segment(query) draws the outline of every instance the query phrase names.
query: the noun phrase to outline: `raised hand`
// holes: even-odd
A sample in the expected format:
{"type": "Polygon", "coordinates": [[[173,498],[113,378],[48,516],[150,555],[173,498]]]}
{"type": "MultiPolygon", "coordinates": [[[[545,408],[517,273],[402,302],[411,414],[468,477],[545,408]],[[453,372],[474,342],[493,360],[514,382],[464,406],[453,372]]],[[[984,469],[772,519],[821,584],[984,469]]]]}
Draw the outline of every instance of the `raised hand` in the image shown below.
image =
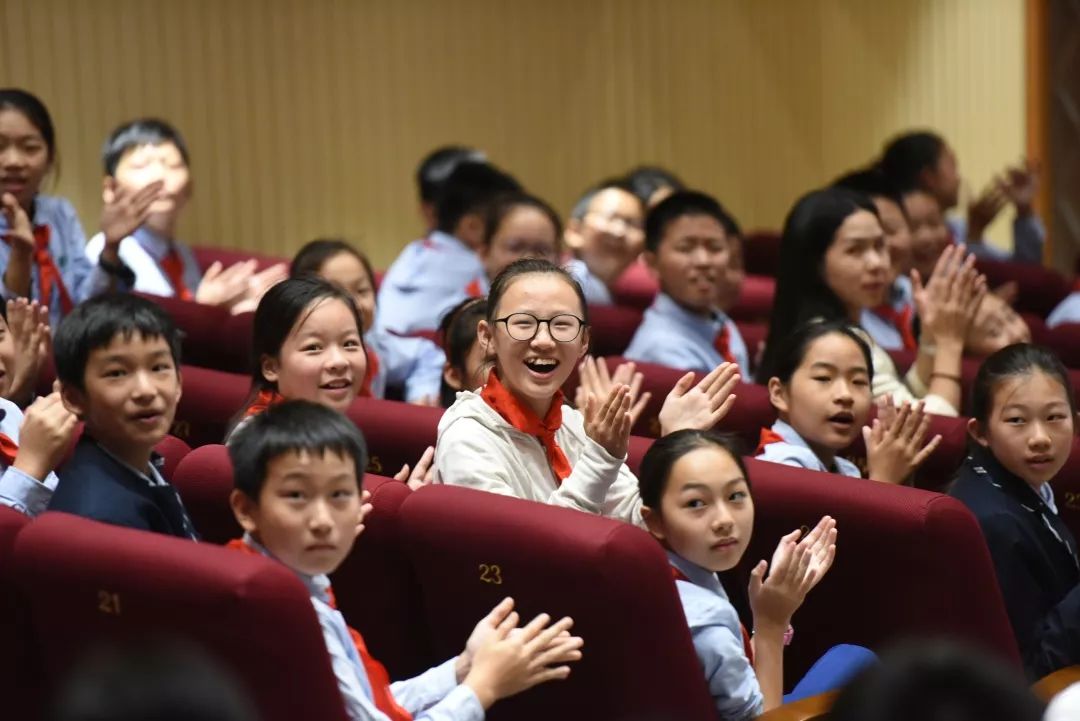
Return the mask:
{"type": "Polygon", "coordinates": [[[1032,213],[1034,200],[1039,186],[1040,164],[1036,161],[1026,158],[1018,165],[1007,168],[999,182],[1001,191],[1015,207],[1018,216],[1026,216],[1032,213]]]}
{"type": "Polygon", "coordinates": [[[221,305],[230,307],[241,301],[248,294],[249,284],[257,266],[257,261],[252,259],[235,263],[225,269],[220,261],[215,261],[206,270],[195,294],[195,301],[209,305],[221,305]]]}
{"type": "Polygon", "coordinates": [[[602,405],[598,399],[590,394],[587,398],[584,410],[584,426],[586,434],[612,456],[616,458],[624,458],[627,454],[631,425],[629,387],[624,385],[613,385],[602,405]]]}
{"type": "Polygon", "coordinates": [[[950,342],[962,344],[968,328],[987,290],[986,279],[974,269],[975,255],[967,253],[966,248],[954,245],[947,247],[939,258],[930,279],[924,287],[918,271],[912,271],[913,297],[924,331],[929,339],[937,343],[950,342]]]}
{"type": "Polygon", "coordinates": [[[630,413],[631,425],[636,424],[651,398],[651,392],[640,393],[644,378],[642,373],[636,371],[636,364],[632,362],[621,363],[616,369],[614,374],[609,374],[606,362],[588,355],[579,366],[579,384],[575,393],[575,406],[580,409],[584,408],[589,394],[593,395],[597,400],[607,397],[613,385],[628,385],[631,404],[630,413]]]}
{"type": "Polygon", "coordinates": [[[867,453],[868,472],[871,480],[902,485],[938,446],[943,438],[937,434],[928,444],[923,445],[930,426],[930,415],[925,413],[922,401],[913,407],[909,402],[905,402],[897,411],[894,418],[876,418],[871,426],[864,426],[863,435],[867,453]]]}
{"type": "Polygon", "coordinates": [[[32,252],[34,247],[33,227],[28,215],[12,193],[4,193],[0,198],[0,207],[7,223],[7,228],[0,237],[12,246],[13,250],[24,252],[28,254],[32,252]]]}
{"type": "Polygon", "coordinates": [[[104,236],[106,246],[116,247],[125,238],[129,236],[145,222],[150,214],[150,207],[160,196],[164,187],[164,181],[157,180],[138,190],[132,190],[118,184],[106,189],[103,194],[104,205],[100,221],[100,226],[104,236]]]}
{"type": "Polygon", "coordinates": [[[42,366],[51,355],[51,330],[49,324],[48,307],[36,302],[20,298],[6,301],[6,309],[8,330],[11,334],[15,352],[14,359],[14,367],[11,371],[10,382],[5,388],[0,380],[0,395],[21,406],[29,402],[32,397],[42,366]]]}
{"type": "Polygon", "coordinates": [[[398,481],[405,482],[411,490],[416,490],[433,482],[433,470],[434,447],[428,446],[411,471],[409,464],[405,464],[393,478],[398,481]]]}
{"type": "Polygon", "coordinates": [[[749,596],[755,628],[764,627],[782,633],[789,626],[794,612],[801,606],[807,594],[830,569],[835,555],[836,525],[834,520],[827,516],[822,518],[814,529],[799,541],[801,530],[796,530],[783,537],[774,552],[771,563],[762,560],[751,572],[749,596]]]}
{"type": "Polygon", "coordinates": [[[361,505],[358,514],[358,518],[356,530],[356,536],[359,536],[365,529],[364,521],[374,507],[370,504],[371,493],[365,489],[361,494],[361,505]]]}
{"type": "Polygon", "coordinates": [[[692,372],[683,376],[669,393],[659,414],[662,436],[682,429],[708,430],[712,428],[728,413],[737,397],[732,394],[740,379],[738,365],[733,363],[722,363],[703,378],[697,385],[692,387],[694,376],[692,372]]]}
{"type": "Polygon", "coordinates": [[[39,398],[27,408],[19,434],[19,447],[12,466],[41,482],[58,465],[70,447],[78,419],[64,406],[59,392],[55,391],[49,395],[39,398]]]}
{"type": "Polygon", "coordinates": [[[985,188],[980,195],[968,204],[967,243],[981,243],[986,229],[993,221],[1009,201],[1009,197],[1003,188],[1004,182],[1003,178],[997,177],[985,188]]]}

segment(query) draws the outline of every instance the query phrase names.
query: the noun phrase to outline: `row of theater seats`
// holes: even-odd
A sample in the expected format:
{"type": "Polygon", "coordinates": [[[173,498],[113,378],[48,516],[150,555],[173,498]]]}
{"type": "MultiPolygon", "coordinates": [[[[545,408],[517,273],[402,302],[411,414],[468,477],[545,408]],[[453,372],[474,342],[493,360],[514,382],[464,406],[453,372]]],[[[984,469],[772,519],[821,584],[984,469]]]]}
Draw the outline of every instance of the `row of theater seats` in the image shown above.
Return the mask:
{"type": "MultiPolygon", "coordinates": [[[[493,719],[714,719],[662,548],[644,532],[627,524],[569,510],[452,487],[432,486],[413,493],[403,484],[370,474],[365,480],[375,508],[353,553],[332,578],[340,608],[397,679],[458,653],[476,620],[503,597],[513,595],[525,617],[542,611],[575,617],[577,630],[586,640],[586,655],[567,681],[542,687],[495,707],[493,719]]],[[[204,446],[182,457],[173,478],[207,543],[196,544],[51,513],[33,522],[0,508],[0,570],[0,621],[6,648],[0,660],[0,697],[31,703],[47,697],[76,657],[95,640],[174,634],[198,641],[231,667],[258,704],[266,720],[344,718],[303,585],[285,569],[262,559],[213,547],[240,534],[227,508],[232,471],[223,446],[204,446]]],[[[749,567],[769,555],[780,535],[830,514],[838,520],[841,541],[835,568],[798,613],[794,643],[785,657],[786,679],[796,679],[832,644],[849,641],[877,649],[902,636],[942,634],[964,639],[1013,664],[1019,660],[987,550],[973,516],[956,500],[930,492],[869,483],[750,460],[757,514],[754,536],[742,566],[728,575],[729,588],[744,588],[749,567]]],[[[630,463],[636,468],[648,440],[634,439],[630,463]]]]}

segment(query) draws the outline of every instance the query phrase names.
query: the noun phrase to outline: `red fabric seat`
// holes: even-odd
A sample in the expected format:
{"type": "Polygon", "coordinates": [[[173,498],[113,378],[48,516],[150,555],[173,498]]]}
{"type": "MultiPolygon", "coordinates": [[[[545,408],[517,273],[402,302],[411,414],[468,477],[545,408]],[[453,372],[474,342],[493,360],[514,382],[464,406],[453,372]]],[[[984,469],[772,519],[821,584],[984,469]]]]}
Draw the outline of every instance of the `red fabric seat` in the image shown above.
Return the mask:
{"type": "Polygon", "coordinates": [[[401,521],[406,547],[427,601],[425,608],[436,654],[445,659],[460,652],[475,623],[503,598],[511,595],[524,622],[545,611],[557,619],[567,614],[575,620],[574,632],[586,640],[583,660],[575,664],[568,679],[543,685],[493,706],[488,718],[522,721],[561,719],[669,719],[715,721],[716,715],[691,640],[667,560],[659,544],[643,531],[628,524],[575,511],[463,488],[435,485],[412,494],[402,506],[401,521]]]}
{"type": "Polygon", "coordinates": [[[171,480],[175,475],[176,470],[180,462],[191,450],[187,443],[171,435],[167,435],[160,443],[155,446],[155,451],[163,457],[163,463],[162,474],[166,480],[171,480]]]}
{"type": "Polygon", "coordinates": [[[616,304],[640,310],[646,309],[652,302],[659,289],[658,281],[643,260],[639,258],[637,262],[632,263],[617,280],[612,290],[612,295],[616,304]]]}
{"type": "Polygon", "coordinates": [[[206,271],[214,261],[220,261],[225,269],[236,263],[252,259],[257,260],[257,270],[261,271],[279,263],[290,264],[290,259],[277,257],[244,250],[195,245],[191,249],[202,272],[206,271]]]}
{"type": "Polygon", "coordinates": [[[0,715],[11,719],[32,718],[36,716],[35,708],[40,702],[40,679],[39,660],[34,652],[34,643],[29,627],[29,607],[23,596],[17,591],[12,566],[13,548],[17,534],[30,523],[30,519],[21,513],[4,506],[0,506],[0,638],[4,639],[0,657],[0,715]]]}
{"type": "Polygon", "coordinates": [[[194,448],[202,445],[221,443],[231,421],[241,409],[250,391],[250,379],[246,376],[187,365],[181,367],[182,385],[183,390],[170,433],[194,448]]]}
{"type": "Polygon", "coordinates": [[[781,234],[776,231],[762,230],[746,233],[743,245],[744,265],[747,273],[762,276],[775,277],[779,268],[780,260],[781,234]]]}
{"type": "Polygon", "coordinates": [[[1074,439],[1070,456],[1063,468],[1051,483],[1055,496],[1055,500],[1060,516],[1075,536],[1080,538],[1080,439],[1074,439]]]}
{"type": "Polygon", "coordinates": [[[45,683],[52,684],[64,678],[65,672],[96,641],[173,635],[197,644],[230,669],[257,705],[264,721],[307,719],[347,720],[319,625],[306,588],[291,570],[271,560],[205,544],[100,523],[62,513],[47,513],[18,534],[13,559],[18,586],[30,601],[33,631],[43,660],[45,683]]]}
{"type": "MultiPolygon", "coordinates": [[[[246,368],[246,357],[239,363],[235,343],[235,337],[226,336],[223,331],[231,316],[225,308],[172,298],[148,294],[140,294],[166,311],[183,334],[181,359],[184,364],[235,372],[243,372],[246,368]]],[[[251,343],[248,339],[245,348],[251,343]]]]}
{"type": "MultiPolygon", "coordinates": [[[[768,325],[764,322],[742,321],[736,321],[736,325],[746,345],[749,360],[753,369],[756,370],[756,364],[759,354],[759,349],[763,349],[766,340],[768,335],[768,325]]],[[[753,378],[747,378],[743,380],[747,382],[752,382],[753,378]]]]}
{"type": "Polygon", "coordinates": [[[1065,277],[1053,270],[1034,264],[985,259],[978,259],[975,267],[986,276],[989,287],[993,288],[1014,280],[1018,286],[1018,295],[1015,306],[1018,311],[1033,313],[1043,319],[1071,292],[1071,285],[1065,277]]]}
{"type": "MultiPolygon", "coordinates": [[[[404,678],[421,672],[431,665],[426,628],[423,623],[417,583],[400,547],[397,516],[399,507],[410,492],[405,484],[381,476],[365,475],[364,488],[372,493],[373,509],[365,521],[366,530],[358,539],[352,552],[331,579],[339,606],[349,624],[361,631],[372,654],[386,666],[394,678],[404,678]]],[[[196,528],[206,541],[221,544],[244,534],[229,505],[229,496],[234,487],[232,467],[225,445],[212,445],[196,449],[183,460],[174,481],[196,528]]]]}
{"type": "Polygon", "coordinates": [[[370,454],[367,472],[392,477],[407,463],[410,467],[414,466],[428,446],[434,446],[437,438],[438,424],[445,409],[408,404],[403,402],[369,398],[360,398],[348,409],[347,416],[363,431],[370,454]]]}
{"type": "Polygon", "coordinates": [[[738,301],[728,312],[729,316],[737,321],[757,321],[766,323],[770,320],[775,290],[776,281],[773,277],[761,275],[747,275],[743,283],[738,301]]]}
{"type": "Polygon", "coordinates": [[[621,355],[629,345],[642,321],[643,316],[642,312],[634,308],[623,306],[604,306],[592,305],[588,308],[590,325],[589,336],[589,353],[594,356],[621,355]]]}
{"type": "Polygon", "coordinates": [[[1035,337],[1035,341],[1051,348],[1069,369],[1080,369],[1080,323],[1068,323],[1045,329],[1041,334],[1035,337]]]}

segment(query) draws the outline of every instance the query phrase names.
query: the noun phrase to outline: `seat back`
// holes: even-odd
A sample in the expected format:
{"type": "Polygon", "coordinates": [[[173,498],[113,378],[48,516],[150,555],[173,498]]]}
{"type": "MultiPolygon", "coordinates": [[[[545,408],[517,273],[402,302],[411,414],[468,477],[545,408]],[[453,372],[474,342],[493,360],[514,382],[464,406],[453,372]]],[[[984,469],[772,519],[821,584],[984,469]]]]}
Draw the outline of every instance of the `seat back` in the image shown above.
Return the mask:
{"type": "Polygon", "coordinates": [[[190,446],[182,440],[168,434],[162,441],[158,443],[154,450],[163,457],[163,463],[162,474],[166,480],[171,480],[174,476],[177,468],[180,462],[191,450],[190,446]]]}
{"type": "Polygon", "coordinates": [[[247,376],[186,365],[181,368],[183,391],[170,433],[193,448],[222,442],[231,421],[240,410],[250,391],[250,381],[247,376]]]}
{"type": "Polygon", "coordinates": [[[774,277],[762,275],[747,275],[744,280],[737,303],[726,313],[733,319],[738,321],[769,323],[775,292],[776,281],[774,277]]]}
{"type": "Polygon", "coordinates": [[[743,245],[743,253],[745,270],[749,274],[772,277],[776,276],[780,263],[781,234],[777,231],[760,230],[746,233],[743,245]]]}
{"type": "Polygon", "coordinates": [[[1080,369],[1080,323],[1065,323],[1044,330],[1038,335],[1034,335],[1034,340],[1052,349],[1061,359],[1066,366],[1071,369],[1080,369]]]}
{"type": "Polygon", "coordinates": [[[589,353],[595,356],[621,355],[630,344],[643,318],[642,312],[634,308],[622,306],[610,306],[590,305],[589,310],[590,334],[589,353]]]}
{"type": "Polygon", "coordinates": [[[291,260],[238,249],[232,249],[195,245],[191,249],[203,273],[214,261],[221,262],[225,269],[236,263],[254,259],[257,263],[257,270],[261,271],[280,263],[289,264],[291,260]]]}
{"type": "Polygon", "coordinates": [[[619,305],[640,310],[647,309],[660,289],[656,278],[641,258],[636,262],[631,264],[617,280],[612,289],[612,295],[615,301],[619,305]]]}
{"type": "Polygon", "coordinates": [[[1055,494],[1055,500],[1060,516],[1069,528],[1075,537],[1080,538],[1080,438],[1076,438],[1073,442],[1070,456],[1063,468],[1054,479],[1051,484],[1055,494]]]}
{"type": "Polygon", "coordinates": [[[43,660],[47,684],[60,680],[85,650],[100,641],[113,642],[134,638],[179,637],[201,647],[233,672],[266,721],[291,721],[302,718],[345,721],[346,717],[319,625],[306,588],[291,570],[269,559],[157,534],[108,525],[61,513],[48,513],[20,532],[15,542],[13,563],[18,585],[30,602],[32,629],[43,660]]]}
{"type": "Polygon", "coordinates": [[[223,444],[200,446],[182,459],[171,481],[179,493],[195,528],[203,541],[221,545],[242,536],[243,532],[236,520],[229,503],[229,497],[234,487],[232,468],[227,449],[223,444]]]}
{"type": "Polygon", "coordinates": [[[182,347],[181,360],[185,364],[220,370],[242,372],[243,368],[232,368],[226,361],[232,356],[228,351],[231,344],[225,342],[222,330],[230,316],[227,308],[151,294],[140,294],[166,311],[182,334],[182,347]]]}
{"type": "Polygon", "coordinates": [[[13,550],[16,536],[31,522],[24,514],[0,505],[0,638],[4,639],[0,653],[0,706],[4,718],[32,718],[37,715],[36,708],[40,700],[40,671],[29,626],[29,605],[16,587],[12,566],[13,550]]]}
{"type": "Polygon", "coordinates": [[[493,706],[489,718],[525,721],[559,719],[647,719],[714,720],[716,716],[692,643],[667,560],[659,544],[642,530],[628,524],[576,511],[458,487],[433,485],[412,494],[402,506],[401,519],[406,548],[421,585],[435,652],[446,658],[459,652],[477,621],[506,596],[513,597],[524,622],[544,611],[556,618],[568,615],[575,619],[574,632],[587,641],[584,656],[565,681],[543,685],[493,706]]]}
{"type": "Polygon", "coordinates": [[[1050,313],[1071,291],[1071,285],[1067,279],[1058,272],[1039,265],[1009,261],[986,259],[977,259],[975,268],[985,275],[989,286],[993,288],[1008,282],[1014,282],[1019,286],[1015,306],[1019,312],[1029,312],[1042,318],[1047,317],[1050,313]]]}
{"type": "Polygon", "coordinates": [[[348,409],[347,416],[363,431],[370,455],[367,471],[371,473],[393,477],[407,462],[412,468],[428,446],[434,446],[437,437],[438,423],[445,409],[420,406],[396,401],[368,398],[360,398],[348,409]]]}

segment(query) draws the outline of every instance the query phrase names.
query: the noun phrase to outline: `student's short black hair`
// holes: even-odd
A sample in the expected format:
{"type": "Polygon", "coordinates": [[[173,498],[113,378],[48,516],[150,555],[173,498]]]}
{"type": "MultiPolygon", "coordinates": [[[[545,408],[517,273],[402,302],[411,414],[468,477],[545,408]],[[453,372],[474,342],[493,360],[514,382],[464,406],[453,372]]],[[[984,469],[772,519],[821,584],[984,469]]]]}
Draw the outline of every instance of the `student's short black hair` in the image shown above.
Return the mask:
{"type": "Polygon", "coordinates": [[[433,150],[423,158],[416,171],[416,180],[418,195],[421,201],[427,203],[434,203],[446,180],[459,163],[466,161],[484,163],[487,159],[483,152],[467,146],[459,145],[448,145],[433,150]]]}
{"type": "Polygon", "coordinates": [[[437,229],[445,233],[453,234],[458,224],[463,217],[471,213],[484,212],[488,204],[504,193],[519,192],[523,189],[515,178],[487,163],[467,161],[459,163],[447,178],[436,200],[436,213],[437,229]]]}
{"type": "Polygon", "coordinates": [[[682,190],[672,194],[660,202],[648,213],[645,223],[645,249],[656,254],[667,228],[671,223],[684,216],[707,216],[715,219],[724,230],[725,235],[729,235],[729,229],[739,226],[715,198],[702,192],[682,190]]]}
{"type": "Polygon", "coordinates": [[[1077,409],[1069,372],[1055,353],[1046,347],[1025,343],[1017,343],[1005,347],[988,356],[979,367],[973,386],[971,405],[971,417],[981,424],[986,424],[993,408],[993,396],[998,385],[1011,378],[1030,375],[1035,371],[1040,371],[1056,380],[1063,386],[1074,419],[1077,409]]]}
{"type": "Polygon", "coordinates": [[[632,169],[627,173],[626,181],[643,204],[647,204],[652,196],[659,190],[663,188],[670,188],[675,192],[687,189],[685,185],[673,172],[659,166],[641,165],[632,169]]]}
{"type": "MultiPolygon", "coordinates": [[[[487,316],[487,297],[477,297],[464,300],[449,310],[440,322],[439,333],[447,364],[464,375],[466,358],[478,336],[477,328],[479,321],[487,316]]],[[[440,397],[442,406],[447,408],[455,402],[457,391],[449,386],[444,379],[441,385],[440,397]]]]}
{"type": "Polygon", "coordinates": [[[573,220],[582,221],[588,213],[593,199],[599,194],[605,190],[614,188],[625,192],[635,197],[644,211],[645,203],[638,197],[629,181],[624,177],[608,177],[589,187],[579,198],[572,210],[570,216],[573,220]]]}
{"type": "Polygon", "coordinates": [[[182,335],[167,312],[149,300],[129,293],[112,293],[90,299],[76,306],[59,324],[53,342],[57,377],[65,385],[85,390],[85,375],[88,358],[93,351],[108,346],[119,334],[127,342],[137,334],[145,339],[162,338],[168,346],[178,373],[181,360],[182,335]]]}
{"type": "Polygon", "coordinates": [[[861,330],[856,330],[848,321],[841,319],[828,321],[817,319],[813,319],[796,327],[793,332],[780,339],[780,343],[769,378],[762,379],[766,384],[771,377],[776,377],[785,385],[789,384],[794,373],[802,363],[810,345],[818,339],[831,334],[838,334],[848,337],[858,346],[865,360],[868,374],[872,379],[874,371],[871,349],[861,330]]]}
{"type": "Polygon", "coordinates": [[[107,176],[114,176],[117,168],[124,155],[136,148],[148,145],[155,146],[171,143],[177,148],[185,165],[190,167],[190,160],[187,147],[179,131],[167,122],[156,118],[141,118],[123,124],[115,129],[106,140],[102,152],[104,171],[107,176]]]}
{"type": "Polygon", "coordinates": [[[659,513],[663,495],[668,483],[673,466],[685,455],[702,448],[717,448],[729,454],[734,461],[750,488],[750,480],[742,454],[741,442],[735,436],[694,429],[684,429],[667,435],[655,441],[649,448],[642,460],[638,474],[639,491],[642,504],[659,513]]]}
{"type": "Polygon", "coordinates": [[[939,135],[930,131],[918,131],[902,134],[892,139],[885,147],[880,163],[881,170],[897,185],[900,192],[906,194],[920,187],[920,174],[925,170],[936,166],[946,146],[944,139],[939,135]]]}
{"type": "Polygon", "coordinates": [[[290,277],[297,277],[305,275],[317,275],[325,262],[331,258],[341,253],[347,253],[353,256],[361,263],[368,275],[369,280],[374,290],[375,282],[375,276],[373,268],[367,256],[344,239],[336,238],[319,238],[311,241],[304,245],[295,255],[290,266],[290,277]]]}
{"type": "Polygon", "coordinates": [[[880,662],[867,667],[841,691],[827,717],[832,721],[1021,721],[1041,721],[1045,705],[1033,695],[1020,672],[980,649],[960,645],[952,642],[914,640],[886,652],[880,662]]]}
{"type": "Polygon", "coordinates": [[[230,438],[228,449],[233,468],[235,488],[257,503],[264,485],[268,466],[274,459],[291,452],[305,452],[322,455],[328,452],[351,459],[355,467],[358,486],[362,485],[363,474],[367,464],[367,452],[365,440],[359,428],[343,414],[320,404],[304,400],[290,400],[271,406],[261,413],[250,417],[230,438]]]}
{"type": "Polygon", "coordinates": [[[846,174],[834,181],[833,186],[845,188],[860,192],[872,199],[883,198],[894,203],[899,207],[902,214],[906,215],[903,200],[903,195],[898,184],[878,167],[871,167],[853,171],[846,174]]]}

